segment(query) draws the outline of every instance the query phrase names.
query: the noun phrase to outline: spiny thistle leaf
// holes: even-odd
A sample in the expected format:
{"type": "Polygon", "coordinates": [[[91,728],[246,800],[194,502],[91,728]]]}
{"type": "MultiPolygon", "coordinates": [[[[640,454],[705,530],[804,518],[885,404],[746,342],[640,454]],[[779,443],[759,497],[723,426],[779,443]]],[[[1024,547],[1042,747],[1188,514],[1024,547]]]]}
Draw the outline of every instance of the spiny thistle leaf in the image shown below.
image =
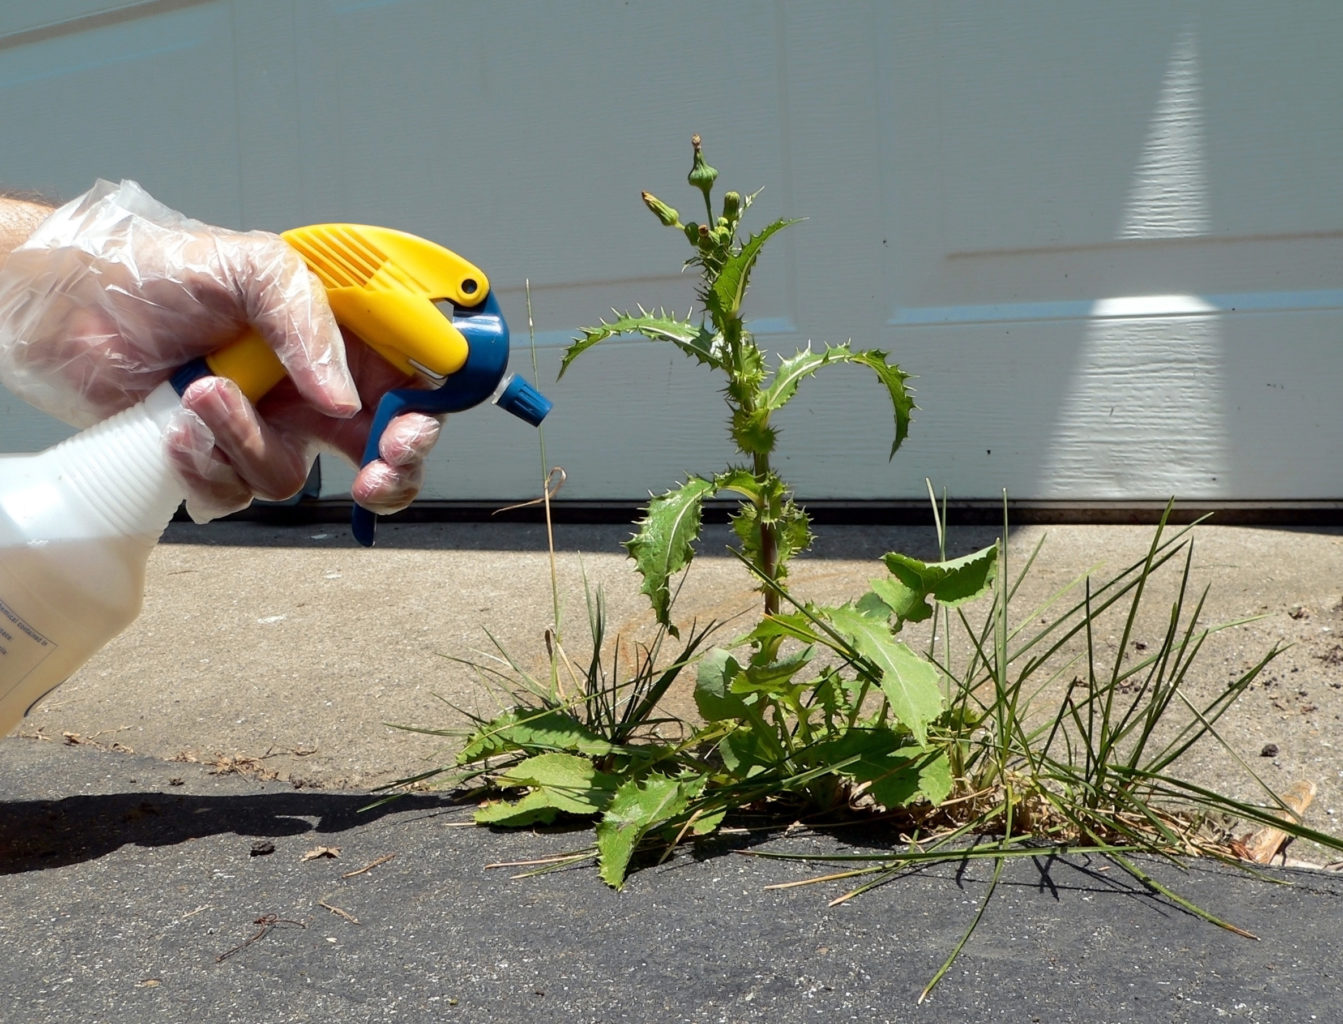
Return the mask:
{"type": "Polygon", "coordinates": [[[731,433],[739,451],[749,455],[767,455],[773,452],[777,438],[777,431],[769,423],[769,411],[765,409],[746,410],[737,408],[732,411],[731,424],[731,433]]]}
{"type": "Polygon", "coordinates": [[[702,521],[702,500],[717,490],[718,482],[692,475],[682,487],[651,499],[645,518],[639,522],[639,532],[624,544],[644,581],[641,592],[648,596],[658,622],[667,627],[673,636],[680,636],[670,621],[670,578],[687,566],[693,557],[693,542],[698,539],[702,521]]]}
{"type": "Polygon", "coordinates": [[[679,319],[662,311],[655,314],[642,310],[636,315],[613,310],[616,319],[602,322],[594,327],[581,328],[582,337],[575,339],[565,352],[558,377],[562,378],[571,364],[580,354],[603,340],[624,335],[640,335],[653,341],[670,341],[702,363],[718,369],[722,366],[722,346],[716,334],[701,324],[679,319]]]}
{"type": "Polygon", "coordinates": [[[780,408],[794,396],[801,381],[827,364],[854,363],[867,366],[875,372],[888,391],[895,415],[895,438],[889,454],[892,458],[907,435],[911,413],[915,407],[905,383],[908,377],[899,367],[888,362],[886,353],[876,350],[854,352],[847,344],[827,347],[824,351],[813,351],[809,346],[793,357],[782,362],[765,394],[763,408],[771,412],[780,408]]]}
{"type": "MultiPolygon", "coordinates": [[[[809,517],[801,507],[787,501],[774,511],[762,511],[754,505],[744,503],[730,518],[731,529],[741,542],[741,555],[752,565],[762,565],[761,536],[761,521],[767,516],[774,535],[775,565],[774,582],[782,581],[788,574],[788,563],[792,556],[809,550],[813,539],[809,517]]],[[[762,580],[761,591],[768,586],[762,580]]]]}
{"type": "Polygon", "coordinates": [[[780,219],[769,225],[759,233],[753,236],[726,259],[702,297],[717,323],[721,325],[725,320],[737,318],[740,314],[741,304],[749,284],[750,274],[765,242],[778,231],[798,222],[798,219],[780,219]]]}
{"type": "Polygon", "coordinates": [[[651,774],[642,780],[630,779],[619,787],[596,828],[599,873],[607,884],[618,889],[623,887],[630,861],[639,844],[652,829],[686,812],[691,801],[704,787],[706,779],[680,780],[651,774]]]}
{"type": "Polygon", "coordinates": [[[716,491],[733,491],[754,502],[764,501],[766,496],[765,484],[758,480],[750,470],[739,467],[729,470],[716,476],[714,482],[716,491]]]}
{"type": "Polygon", "coordinates": [[[887,361],[887,354],[878,350],[852,353],[852,361],[865,365],[872,369],[887,389],[894,410],[895,434],[888,458],[892,458],[907,436],[912,412],[916,407],[905,383],[909,376],[897,366],[887,361]]]}

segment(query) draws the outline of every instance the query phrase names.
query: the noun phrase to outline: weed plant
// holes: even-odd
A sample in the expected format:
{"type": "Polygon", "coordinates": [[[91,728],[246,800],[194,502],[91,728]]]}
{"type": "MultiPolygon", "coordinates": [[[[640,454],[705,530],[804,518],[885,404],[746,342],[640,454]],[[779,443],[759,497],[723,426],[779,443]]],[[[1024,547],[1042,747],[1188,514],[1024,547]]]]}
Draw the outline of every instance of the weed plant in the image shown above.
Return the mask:
{"type": "MultiPolygon", "coordinates": [[[[702,313],[684,318],[640,308],[584,329],[563,357],[561,376],[589,349],[610,338],[633,335],[672,344],[722,379],[730,434],[741,461],[710,475],[696,475],[651,500],[627,547],[657,621],[653,640],[630,648],[607,638],[602,594],[589,594],[590,652],[575,662],[555,631],[548,631],[549,678],[535,680],[504,650],[474,667],[505,694],[506,710],[492,719],[476,718],[454,765],[401,783],[445,773],[479,799],[478,823],[521,827],[575,818],[593,822],[594,845],[552,865],[594,857],[603,880],[620,888],[641,855],[666,856],[679,842],[740,825],[747,811],[777,824],[865,821],[899,840],[889,854],[855,854],[825,880],[854,879],[845,900],[929,860],[991,857],[1000,871],[1005,857],[1038,854],[1041,845],[1106,853],[1147,884],[1212,922],[1235,927],[1163,888],[1133,859],[1136,852],[1237,858],[1229,820],[1274,826],[1338,850],[1343,841],[1305,828],[1265,786],[1262,805],[1234,800],[1178,779],[1175,764],[1196,742],[1220,743],[1216,722],[1278,651],[1272,650],[1210,700],[1196,705],[1182,689],[1191,664],[1213,629],[1199,625],[1205,594],[1190,594],[1191,527],[1171,533],[1166,512],[1143,559],[1100,582],[1085,576],[1023,615],[1013,602],[1039,551],[1011,578],[1003,541],[963,557],[946,559],[945,512],[932,503],[943,555],[935,562],[887,553],[865,592],[840,605],[818,606],[788,589],[788,563],[812,544],[811,523],[770,461],[779,438],[772,417],[823,367],[848,363],[872,370],[893,411],[892,457],[907,435],[914,406],[905,373],[881,351],[810,345],[773,365],[741,314],[752,273],[768,240],[796,221],[775,220],[751,236],[740,229],[757,195],[728,191],[714,207],[716,176],[695,136],[688,183],[703,201],[705,220],[683,222],[678,211],[646,191],[641,198],[657,220],[689,241],[702,313]],[[705,500],[727,493],[740,499],[731,519],[736,554],[762,594],[759,617],[714,646],[721,624],[691,624],[684,639],[672,617],[677,583],[695,556],[705,500]],[[1163,637],[1134,659],[1128,642],[1157,575],[1176,576],[1163,637]],[[670,718],[661,699],[682,677],[693,678],[697,721],[670,718]],[[1122,640],[1107,663],[1096,640],[1098,622],[1117,615],[1122,640]],[[926,641],[905,642],[915,624],[926,641]]],[[[929,991],[959,952],[959,944],[929,985],[929,991]]]]}

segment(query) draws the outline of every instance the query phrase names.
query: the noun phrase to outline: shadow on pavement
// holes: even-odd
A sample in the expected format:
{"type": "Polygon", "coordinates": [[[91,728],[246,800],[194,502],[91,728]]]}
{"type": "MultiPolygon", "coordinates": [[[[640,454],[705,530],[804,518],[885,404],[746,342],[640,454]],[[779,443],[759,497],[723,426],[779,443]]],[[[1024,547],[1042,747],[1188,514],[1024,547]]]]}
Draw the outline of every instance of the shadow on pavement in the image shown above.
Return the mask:
{"type": "Polygon", "coordinates": [[[377,796],[357,793],[325,793],[317,790],[239,795],[201,795],[148,792],[70,796],[59,799],[0,803],[0,875],[55,868],[99,858],[127,845],[146,847],[170,846],[217,834],[233,834],[260,839],[308,833],[329,834],[366,826],[384,817],[432,816],[457,809],[446,796],[408,795],[374,806],[377,796]]]}

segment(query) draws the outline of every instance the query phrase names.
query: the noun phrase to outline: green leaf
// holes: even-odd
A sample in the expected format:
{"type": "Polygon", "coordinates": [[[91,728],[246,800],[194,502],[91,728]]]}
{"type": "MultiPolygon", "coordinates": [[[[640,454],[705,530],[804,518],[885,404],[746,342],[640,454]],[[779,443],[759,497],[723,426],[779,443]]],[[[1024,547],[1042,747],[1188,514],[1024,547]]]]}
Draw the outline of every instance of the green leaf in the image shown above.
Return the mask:
{"type": "Polygon", "coordinates": [[[938,805],[950,794],[952,784],[950,763],[942,749],[910,745],[906,734],[887,728],[851,728],[835,738],[818,743],[806,751],[807,763],[836,765],[838,774],[855,782],[866,784],[868,793],[886,809],[895,809],[922,800],[938,805]]]}
{"type": "Polygon", "coordinates": [[[739,317],[741,304],[749,284],[750,274],[765,242],[776,232],[799,221],[797,220],[781,219],[769,225],[759,233],[753,236],[736,251],[725,260],[704,297],[707,306],[718,324],[739,317]]]}
{"type": "Polygon", "coordinates": [[[670,578],[686,567],[694,556],[693,542],[698,539],[702,522],[701,511],[703,498],[717,491],[718,482],[692,475],[680,488],[653,499],[648,506],[646,517],[639,522],[639,532],[624,545],[644,580],[641,592],[648,596],[658,622],[667,627],[672,636],[680,635],[670,621],[670,578]]]}
{"type": "Polygon", "coordinates": [[[554,791],[561,806],[577,813],[597,811],[605,804],[616,787],[616,776],[598,770],[590,759],[566,753],[551,752],[533,756],[509,768],[498,776],[500,785],[536,787],[554,791]]]}
{"type": "Polygon", "coordinates": [[[904,807],[922,800],[937,806],[946,799],[952,788],[952,776],[950,762],[943,749],[906,746],[894,750],[887,756],[883,770],[867,778],[869,794],[880,804],[889,809],[904,807]]]}
{"type": "Polygon", "coordinates": [[[732,680],[741,672],[741,666],[729,652],[721,648],[714,648],[707,652],[698,663],[694,700],[700,715],[709,723],[733,719],[746,719],[748,715],[746,706],[742,698],[731,691],[732,680]]]}
{"type": "Polygon", "coordinates": [[[887,389],[893,407],[895,428],[894,438],[888,458],[892,458],[907,436],[912,412],[916,407],[905,384],[909,376],[897,366],[888,362],[886,353],[875,350],[853,353],[852,360],[867,366],[874,371],[887,389]]]}
{"type": "Polygon", "coordinates": [[[746,410],[738,408],[733,410],[730,427],[732,437],[739,451],[749,455],[768,455],[773,451],[777,438],[777,430],[769,424],[769,411],[764,409],[746,410]]]}
{"type": "Polygon", "coordinates": [[[717,747],[725,769],[735,781],[745,781],[767,768],[771,764],[770,751],[766,744],[762,743],[759,735],[755,729],[748,726],[742,726],[729,733],[717,747]]]}
{"type": "Polygon", "coordinates": [[[857,651],[875,667],[877,674],[875,681],[888,699],[892,711],[900,723],[908,728],[920,746],[927,745],[927,725],[940,714],[942,700],[939,675],[935,667],[893,637],[887,624],[883,619],[869,617],[851,605],[825,609],[826,616],[838,631],[846,637],[857,651]]]}
{"type": "Polygon", "coordinates": [[[752,501],[764,501],[764,491],[761,484],[750,470],[743,468],[734,468],[716,476],[714,480],[715,492],[733,491],[752,501]]]}
{"type": "Polygon", "coordinates": [[[570,365],[580,354],[603,340],[622,335],[640,335],[653,341],[670,341],[702,363],[719,369],[722,365],[722,344],[717,335],[702,325],[678,319],[661,311],[656,314],[641,310],[639,315],[615,313],[616,319],[602,322],[596,327],[581,328],[582,336],[572,342],[563,357],[558,377],[562,378],[570,365]]]}
{"type": "Polygon", "coordinates": [[[866,366],[873,370],[887,389],[895,417],[895,436],[890,452],[892,457],[907,436],[911,414],[915,406],[905,385],[908,375],[887,360],[886,353],[876,350],[854,352],[847,344],[829,347],[820,352],[812,350],[809,346],[793,357],[782,362],[764,396],[763,407],[771,412],[780,408],[794,396],[801,381],[814,374],[823,366],[830,364],[854,363],[866,366]]]}
{"type": "MultiPolygon", "coordinates": [[[[761,527],[767,524],[773,531],[774,580],[778,581],[787,577],[789,560],[796,554],[809,548],[813,539],[810,527],[810,519],[802,508],[790,500],[785,485],[775,473],[769,473],[761,481],[751,477],[755,488],[751,504],[744,503],[730,518],[730,526],[741,543],[740,551],[746,562],[758,571],[763,570],[764,558],[761,541],[761,527]]],[[[719,477],[721,489],[742,489],[719,477]]],[[[762,582],[761,590],[767,586],[762,582]]]]}
{"type": "Polygon", "coordinates": [[[630,779],[619,786],[596,829],[599,874],[607,884],[618,889],[623,887],[629,864],[638,845],[652,829],[686,812],[692,799],[702,790],[705,779],[681,780],[654,775],[641,780],[630,779]]]}
{"type": "Polygon", "coordinates": [[[765,617],[760,622],[746,638],[750,643],[758,645],[778,638],[795,639],[811,644],[824,642],[823,635],[809,616],[801,612],[778,613],[765,617]]]}
{"type": "Polygon", "coordinates": [[[466,765],[507,752],[564,751],[595,756],[601,756],[619,751],[617,747],[566,713],[554,709],[513,708],[475,730],[457,757],[457,764],[466,765]]]}
{"type": "Polygon", "coordinates": [[[518,799],[487,802],[476,809],[473,818],[476,824],[511,828],[537,824],[549,824],[555,820],[559,812],[542,791],[532,791],[518,799]]]}
{"type": "Polygon", "coordinates": [[[786,404],[794,395],[800,382],[833,360],[847,358],[852,355],[847,346],[830,347],[823,352],[815,352],[809,346],[794,356],[782,361],[765,393],[763,404],[766,410],[774,411],[786,404]]]}
{"type": "Polygon", "coordinates": [[[996,577],[998,561],[998,548],[996,544],[954,560],[929,563],[895,552],[885,555],[884,560],[892,578],[871,581],[872,590],[891,610],[899,623],[927,620],[933,612],[929,599],[954,607],[979,597],[990,590],[996,577]]]}
{"type": "Polygon", "coordinates": [[[513,826],[552,821],[558,813],[589,815],[600,813],[610,802],[618,781],[616,776],[597,770],[589,759],[565,753],[545,753],[528,758],[500,774],[496,782],[503,788],[527,787],[531,790],[518,800],[487,803],[477,810],[475,818],[478,823],[513,826]]]}
{"type": "MultiPolygon", "coordinates": [[[[808,646],[782,657],[766,660],[758,653],[752,659],[744,670],[744,683],[752,689],[768,690],[780,683],[791,681],[794,676],[812,661],[814,654],[814,646],[808,646]]],[[[740,691],[742,681],[734,683],[740,691]]]]}

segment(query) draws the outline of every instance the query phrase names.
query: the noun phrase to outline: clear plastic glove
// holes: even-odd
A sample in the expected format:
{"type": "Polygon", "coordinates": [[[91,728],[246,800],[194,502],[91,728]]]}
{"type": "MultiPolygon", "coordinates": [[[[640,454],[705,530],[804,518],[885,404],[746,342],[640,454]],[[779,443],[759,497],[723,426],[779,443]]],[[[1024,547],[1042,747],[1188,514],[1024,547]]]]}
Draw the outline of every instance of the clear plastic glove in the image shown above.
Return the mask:
{"type": "MultiPolygon", "coordinates": [[[[231,382],[216,377],[198,381],[183,396],[183,412],[165,431],[170,458],[186,486],[191,517],[202,522],[246,506],[255,497],[280,500],[301,489],[317,450],[327,448],[358,464],[378,396],[410,381],[351,335],[343,339],[321,287],[296,252],[275,234],[224,230],[187,218],[156,201],[134,182],[99,182],[86,194],[54,212],[0,266],[0,378],[17,395],[74,426],[88,426],[138,402],[183,363],[223,346],[250,325],[272,346],[289,375],[254,408],[231,382]]],[[[405,507],[419,490],[425,456],[436,439],[440,421],[417,413],[394,419],[381,440],[382,459],[362,469],[353,486],[354,499],[379,514],[405,507]]]]}

